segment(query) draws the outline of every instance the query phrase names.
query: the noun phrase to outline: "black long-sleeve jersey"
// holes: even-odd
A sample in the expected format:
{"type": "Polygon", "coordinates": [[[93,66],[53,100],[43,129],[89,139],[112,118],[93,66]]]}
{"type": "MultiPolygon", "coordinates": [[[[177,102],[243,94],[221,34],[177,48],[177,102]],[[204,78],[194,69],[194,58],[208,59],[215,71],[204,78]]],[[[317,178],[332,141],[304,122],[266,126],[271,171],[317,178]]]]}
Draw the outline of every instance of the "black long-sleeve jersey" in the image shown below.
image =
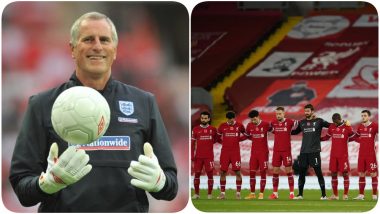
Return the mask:
{"type": "Polygon", "coordinates": [[[320,140],[321,134],[323,127],[328,128],[330,124],[330,123],[320,118],[316,118],[310,120],[304,119],[300,121],[299,120],[298,127],[290,133],[293,135],[299,134],[302,130],[303,134],[302,143],[300,153],[311,153],[320,152],[321,150],[321,145],[320,140]]]}
{"type": "Polygon", "coordinates": [[[143,145],[146,141],[151,143],[160,165],[166,176],[166,183],[162,190],[156,193],[150,193],[155,199],[172,200],[176,196],[178,188],[177,173],[176,165],[173,156],[168,135],[155,100],[152,94],[112,79],[111,77],[102,93],[111,108],[111,117],[110,124],[104,136],[91,144],[92,148],[86,152],[90,157],[90,163],[93,167],[90,173],[85,176],[79,181],[53,194],[46,194],[39,188],[38,179],[41,173],[46,170],[48,153],[52,143],[57,142],[60,156],[68,147],[68,143],[59,137],[53,129],[51,121],[51,111],[53,103],[59,94],[70,87],[82,85],[74,73],[69,81],[58,87],[31,97],[16,143],[12,159],[10,173],[10,181],[15,192],[23,206],[33,206],[40,202],[38,212],[148,212],[149,206],[145,191],[130,185],[131,176],[127,172],[131,160],[137,160],[139,155],[143,153],[143,145]],[[118,145],[116,151],[114,145],[118,145]]]}

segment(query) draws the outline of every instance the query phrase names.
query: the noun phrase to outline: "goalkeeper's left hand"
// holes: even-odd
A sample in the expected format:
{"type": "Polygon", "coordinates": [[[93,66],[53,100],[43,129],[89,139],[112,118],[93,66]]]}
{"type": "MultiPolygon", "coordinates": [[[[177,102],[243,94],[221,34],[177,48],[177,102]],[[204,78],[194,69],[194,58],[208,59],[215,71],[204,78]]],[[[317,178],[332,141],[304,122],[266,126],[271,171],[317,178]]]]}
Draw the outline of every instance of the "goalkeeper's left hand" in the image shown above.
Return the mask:
{"type": "Polygon", "coordinates": [[[131,161],[130,167],[128,169],[128,173],[134,178],[130,180],[132,185],[145,190],[149,192],[157,192],[161,190],[165,185],[166,177],[158,162],[157,157],[153,154],[153,149],[150,143],[144,143],[144,155],[140,155],[137,161],[131,161]]]}

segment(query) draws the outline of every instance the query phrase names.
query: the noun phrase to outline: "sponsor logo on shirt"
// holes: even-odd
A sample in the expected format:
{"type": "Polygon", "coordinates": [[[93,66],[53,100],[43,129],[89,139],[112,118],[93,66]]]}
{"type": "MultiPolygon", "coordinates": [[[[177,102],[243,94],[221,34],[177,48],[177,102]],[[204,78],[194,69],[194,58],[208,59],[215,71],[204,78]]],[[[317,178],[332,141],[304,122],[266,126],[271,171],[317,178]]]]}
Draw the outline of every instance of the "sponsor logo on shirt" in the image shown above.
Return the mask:
{"type": "Polygon", "coordinates": [[[371,138],[371,133],[361,133],[360,136],[362,138],[371,138]]]}
{"type": "Polygon", "coordinates": [[[118,117],[118,121],[120,122],[133,123],[138,123],[138,119],[134,118],[128,118],[122,117],[118,117]]]}
{"type": "Polygon", "coordinates": [[[264,138],[264,134],[254,134],[253,133],[252,138],[264,138]]]}
{"type": "Polygon", "coordinates": [[[274,130],[278,132],[286,132],[287,130],[287,128],[285,127],[275,127],[275,129],[274,130]]]}
{"type": "Polygon", "coordinates": [[[333,136],[332,137],[336,139],[338,138],[342,138],[340,139],[344,138],[344,134],[333,134],[333,136]]]}
{"type": "Polygon", "coordinates": [[[212,136],[200,136],[200,139],[198,140],[212,140],[212,136]]]}
{"type": "Polygon", "coordinates": [[[91,143],[82,145],[72,145],[80,149],[92,151],[90,150],[130,150],[130,136],[102,136],[102,137],[91,143]]]}
{"type": "Polygon", "coordinates": [[[304,128],[304,133],[313,132],[315,132],[315,128],[304,128]]]}
{"type": "Polygon", "coordinates": [[[233,137],[238,136],[238,133],[225,133],[225,136],[228,137],[233,137]]]}

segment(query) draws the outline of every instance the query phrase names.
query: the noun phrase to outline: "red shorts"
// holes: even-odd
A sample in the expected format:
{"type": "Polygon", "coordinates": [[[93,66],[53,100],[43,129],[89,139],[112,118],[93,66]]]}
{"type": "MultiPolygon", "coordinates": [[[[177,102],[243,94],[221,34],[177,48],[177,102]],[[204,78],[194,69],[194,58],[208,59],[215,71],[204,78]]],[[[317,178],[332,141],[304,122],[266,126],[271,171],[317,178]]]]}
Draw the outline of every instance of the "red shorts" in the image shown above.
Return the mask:
{"type": "Polygon", "coordinates": [[[282,164],[286,167],[292,166],[292,158],[291,151],[282,151],[280,152],[273,152],[272,162],[272,166],[275,167],[281,167],[282,164]]]}
{"type": "Polygon", "coordinates": [[[349,160],[348,162],[348,157],[330,157],[329,170],[332,172],[346,172],[350,171],[349,160]]]}
{"type": "Polygon", "coordinates": [[[213,159],[209,158],[195,158],[194,163],[194,172],[201,172],[204,165],[204,167],[206,172],[209,172],[213,170],[214,168],[214,163],[213,159]]]}
{"type": "Polygon", "coordinates": [[[250,170],[257,170],[260,166],[260,170],[267,170],[268,168],[268,152],[253,152],[255,153],[251,153],[250,162],[250,170]]]}
{"type": "Polygon", "coordinates": [[[359,156],[358,161],[358,172],[366,172],[366,171],[371,173],[376,172],[378,172],[378,168],[377,163],[376,156],[364,157],[359,156]]]}
{"type": "Polygon", "coordinates": [[[241,166],[241,162],[240,151],[230,151],[226,152],[222,151],[220,157],[220,169],[223,171],[228,171],[229,164],[231,163],[232,165],[232,170],[235,171],[240,170],[241,166]]]}

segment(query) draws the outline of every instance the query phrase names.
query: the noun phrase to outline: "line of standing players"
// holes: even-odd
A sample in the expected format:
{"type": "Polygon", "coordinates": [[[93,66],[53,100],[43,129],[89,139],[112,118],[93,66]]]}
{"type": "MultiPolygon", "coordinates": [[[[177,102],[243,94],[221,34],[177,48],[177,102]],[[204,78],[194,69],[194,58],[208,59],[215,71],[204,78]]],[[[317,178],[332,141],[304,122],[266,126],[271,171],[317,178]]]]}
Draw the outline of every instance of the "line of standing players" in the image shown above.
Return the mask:
{"type": "Polygon", "coordinates": [[[276,119],[269,122],[261,120],[258,111],[252,110],[248,115],[251,121],[246,128],[240,123],[235,120],[235,113],[231,111],[226,113],[226,122],[221,124],[218,129],[209,125],[211,117],[210,112],[202,112],[200,116],[200,125],[194,127],[192,131],[191,150],[191,156],[194,166],[194,185],[195,193],[192,198],[196,199],[200,198],[199,189],[201,173],[203,166],[208,178],[208,199],[212,199],[212,193],[214,181],[213,176],[214,162],[213,143],[222,143],[220,158],[220,194],[217,199],[225,199],[226,176],[230,163],[236,176],[236,200],[241,198],[240,192],[242,183],[240,147],[239,142],[248,139],[252,141],[251,154],[249,165],[250,185],[250,194],[244,199],[255,199],[256,173],[260,172],[260,191],[257,199],[263,199],[267,176],[269,153],[267,136],[270,131],[274,136],[274,143],[272,161],[273,170],[272,175],[273,192],[268,199],[279,199],[278,191],[280,167],[284,165],[288,180],[289,188],[289,199],[298,200],[303,200],[303,190],[306,176],[309,166],[313,168],[318,180],[321,191],[321,200],[339,200],[338,191],[338,171],[342,174],[344,182],[344,189],[343,200],[348,200],[349,181],[348,142],[355,141],[360,144],[358,159],[359,185],[359,195],[353,200],[364,200],[365,176],[367,171],[372,179],[372,199],[377,201],[377,180],[378,174],[375,147],[375,138],[378,133],[378,124],[370,121],[371,112],[365,109],[361,113],[362,122],[355,133],[348,121],[344,121],[338,113],[333,114],[331,123],[315,116],[312,104],[306,104],[304,108],[305,118],[299,121],[285,118],[285,110],[282,106],[275,109],[276,119]],[[321,142],[331,139],[331,147],[329,169],[331,173],[332,194],[328,199],[325,189],[325,183],[321,168],[321,142]],[[300,154],[298,158],[299,176],[298,185],[299,191],[296,197],[294,193],[294,181],[292,167],[293,163],[291,152],[291,136],[303,132],[300,154]],[[321,138],[322,128],[328,128],[327,134],[321,138]]]}

